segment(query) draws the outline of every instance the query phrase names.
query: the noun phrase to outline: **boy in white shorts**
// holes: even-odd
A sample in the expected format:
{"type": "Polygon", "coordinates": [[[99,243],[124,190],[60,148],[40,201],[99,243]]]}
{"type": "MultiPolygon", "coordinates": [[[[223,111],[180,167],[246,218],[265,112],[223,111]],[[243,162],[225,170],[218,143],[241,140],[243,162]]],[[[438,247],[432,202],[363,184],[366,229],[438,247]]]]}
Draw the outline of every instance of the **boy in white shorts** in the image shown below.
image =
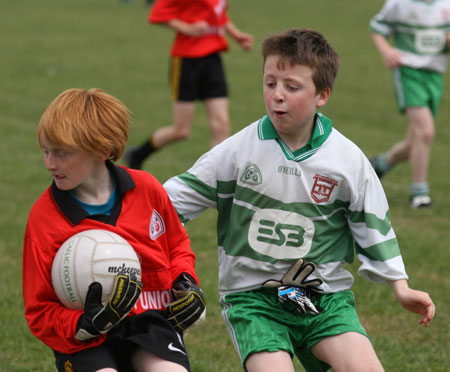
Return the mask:
{"type": "Polygon", "coordinates": [[[296,355],[308,371],[383,371],[382,367],[356,313],[352,285],[354,277],[342,267],[354,260],[355,251],[361,263],[359,274],[374,282],[389,283],[402,307],[421,315],[420,323],[428,326],[434,315],[434,304],[427,293],[410,289],[396,237],[390,222],[388,205],[381,184],[370,163],[359,148],[332,126],[331,120],[316,111],[328,102],[338,69],[338,56],[321,34],[313,30],[298,28],[268,37],[262,44],[264,63],[263,90],[267,114],[204,154],[188,171],[167,181],[164,185],[181,219],[185,222],[197,216],[207,208],[217,208],[218,215],[219,290],[224,319],[245,370],[249,372],[294,372],[292,357],[296,355]]]}

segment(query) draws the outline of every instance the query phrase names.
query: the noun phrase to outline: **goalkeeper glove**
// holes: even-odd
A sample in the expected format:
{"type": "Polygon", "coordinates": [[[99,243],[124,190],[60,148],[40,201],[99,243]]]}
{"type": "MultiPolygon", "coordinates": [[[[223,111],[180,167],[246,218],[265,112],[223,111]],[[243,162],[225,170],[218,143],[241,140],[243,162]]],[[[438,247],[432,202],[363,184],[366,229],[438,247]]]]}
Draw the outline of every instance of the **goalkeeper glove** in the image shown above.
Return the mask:
{"type": "Polygon", "coordinates": [[[312,302],[309,297],[308,290],[297,287],[280,286],[278,289],[278,298],[281,302],[285,302],[292,303],[296,306],[298,311],[303,314],[307,312],[313,315],[319,314],[323,310],[319,307],[316,307],[312,302]]]}
{"type": "Polygon", "coordinates": [[[310,300],[310,290],[320,293],[323,291],[319,287],[323,281],[318,278],[310,280],[307,280],[308,276],[315,270],[315,265],[312,263],[305,263],[303,259],[297,260],[280,280],[269,280],[263,283],[263,287],[268,288],[278,288],[278,297],[281,302],[287,302],[294,303],[302,314],[308,312],[314,315],[320,314],[321,310],[316,307],[310,300]]]}
{"type": "Polygon", "coordinates": [[[189,274],[183,273],[175,280],[171,290],[175,301],[169,304],[166,310],[168,320],[177,330],[182,332],[201,323],[205,319],[206,313],[206,305],[204,296],[202,291],[193,278],[189,274]]]}
{"type": "Polygon", "coordinates": [[[91,283],[86,298],[84,312],[78,320],[77,329],[75,338],[81,341],[85,341],[107,332],[127,316],[137,301],[142,291],[142,283],[137,280],[136,274],[132,273],[128,274],[124,273],[119,273],[116,277],[113,292],[105,304],[102,304],[102,287],[100,283],[96,282],[91,283]]]}
{"type": "Polygon", "coordinates": [[[323,290],[319,288],[323,281],[318,278],[310,280],[306,280],[309,275],[315,270],[315,265],[312,263],[305,263],[303,259],[297,260],[280,280],[269,280],[264,282],[263,286],[267,288],[272,288],[282,286],[293,286],[301,288],[306,288],[320,293],[323,290]]]}

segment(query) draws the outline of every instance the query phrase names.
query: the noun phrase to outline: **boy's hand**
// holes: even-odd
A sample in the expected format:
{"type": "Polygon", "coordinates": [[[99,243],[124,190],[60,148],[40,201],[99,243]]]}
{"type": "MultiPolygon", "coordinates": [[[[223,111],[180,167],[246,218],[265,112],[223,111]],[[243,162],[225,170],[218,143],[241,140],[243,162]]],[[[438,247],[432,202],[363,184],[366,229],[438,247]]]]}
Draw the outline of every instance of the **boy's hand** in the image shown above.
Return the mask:
{"type": "Polygon", "coordinates": [[[390,48],[385,50],[382,54],[382,58],[384,63],[387,68],[392,70],[400,66],[401,66],[402,63],[401,63],[403,55],[399,50],[392,47],[390,48]]]}
{"type": "Polygon", "coordinates": [[[190,23],[176,19],[171,19],[167,24],[176,31],[189,36],[195,37],[199,37],[203,36],[207,34],[209,28],[209,24],[203,20],[192,23],[190,23]]]}
{"type": "Polygon", "coordinates": [[[251,49],[252,48],[254,39],[252,35],[245,33],[239,33],[235,38],[236,40],[243,49],[247,51],[251,49]]]}
{"type": "Polygon", "coordinates": [[[175,301],[170,304],[169,305],[166,310],[169,322],[178,330],[182,332],[201,323],[205,319],[206,311],[206,305],[204,296],[202,291],[195,281],[190,275],[183,272],[175,281],[172,288],[172,293],[175,301]]]}
{"type": "Polygon", "coordinates": [[[433,302],[428,293],[422,291],[416,290],[409,288],[406,280],[397,280],[395,281],[390,281],[389,283],[393,291],[402,307],[409,311],[422,315],[421,319],[419,320],[419,324],[423,324],[426,328],[429,326],[435,314],[435,306],[433,302]]]}
{"type": "Polygon", "coordinates": [[[280,280],[269,280],[263,283],[263,287],[270,288],[282,286],[293,286],[301,288],[305,288],[317,292],[322,292],[322,289],[319,288],[323,281],[318,278],[310,280],[306,280],[311,273],[315,270],[315,265],[312,263],[305,263],[303,259],[297,260],[280,280]]]}
{"type": "Polygon", "coordinates": [[[116,276],[113,292],[107,302],[103,305],[101,300],[102,296],[102,287],[100,283],[95,282],[90,285],[86,298],[84,312],[78,320],[76,336],[74,337],[80,341],[84,341],[96,337],[101,334],[104,334],[126,317],[139,298],[142,290],[142,283],[138,281],[134,273],[128,274],[120,273],[116,276]]]}
{"type": "Polygon", "coordinates": [[[381,55],[383,61],[386,67],[390,69],[393,69],[400,66],[403,63],[401,63],[403,55],[400,51],[391,45],[384,36],[379,34],[375,32],[372,32],[371,35],[372,40],[381,55]]]}

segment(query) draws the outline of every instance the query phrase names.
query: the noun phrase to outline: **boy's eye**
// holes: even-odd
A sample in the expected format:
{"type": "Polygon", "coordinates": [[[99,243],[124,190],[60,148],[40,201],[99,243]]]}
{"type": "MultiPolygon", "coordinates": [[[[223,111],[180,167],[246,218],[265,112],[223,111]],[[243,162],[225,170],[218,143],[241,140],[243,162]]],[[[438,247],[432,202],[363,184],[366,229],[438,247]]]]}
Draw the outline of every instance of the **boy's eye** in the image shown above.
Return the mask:
{"type": "Polygon", "coordinates": [[[65,157],[71,154],[70,153],[69,151],[59,150],[57,151],[55,151],[55,155],[58,157],[65,157]]]}
{"type": "Polygon", "coordinates": [[[55,149],[57,150],[43,150],[43,152],[44,156],[48,156],[51,154],[56,158],[63,159],[71,155],[72,153],[71,151],[65,150],[59,150],[55,149]]]}
{"type": "Polygon", "coordinates": [[[298,86],[290,84],[288,84],[287,87],[288,90],[291,91],[296,91],[300,88],[298,86]]]}

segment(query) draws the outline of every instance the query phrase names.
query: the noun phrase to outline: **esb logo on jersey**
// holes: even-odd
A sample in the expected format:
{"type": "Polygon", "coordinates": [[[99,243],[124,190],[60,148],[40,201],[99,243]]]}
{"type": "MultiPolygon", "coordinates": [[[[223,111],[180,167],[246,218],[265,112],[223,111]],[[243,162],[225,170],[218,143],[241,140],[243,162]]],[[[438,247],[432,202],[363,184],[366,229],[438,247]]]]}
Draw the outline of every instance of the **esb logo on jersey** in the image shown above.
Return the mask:
{"type": "Polygon", "coordinates": [[[314,183],[311,192],[311,196],[317,203],[321,203],[325,202],[329,200],[333,190],[338,184],[338,181],[332,179],[318,174],[313,177],[314,179],[314,183]]]}
{"type": "Polygon", "coordinates": [[[160,236],[165,232],[165,227],[164,222],[162,218],[159,213],[155,210],[154,210],[151,217],[150,226],[149,228],[150,232],[150,238],[153,240],[157,239],[160,236]]]}
{"type": "Polygon", "coordinates": [[[315,233],[315,227],[310,218],[293,211],[288,211],[266,208],[268,209],[259,209],[253,214],[250,225],[248,235],[248,242],[252,249],[261,254],[281,260],[286,259],[292,259],[306,256],[310,251],[313,237],[315,233]]]}

